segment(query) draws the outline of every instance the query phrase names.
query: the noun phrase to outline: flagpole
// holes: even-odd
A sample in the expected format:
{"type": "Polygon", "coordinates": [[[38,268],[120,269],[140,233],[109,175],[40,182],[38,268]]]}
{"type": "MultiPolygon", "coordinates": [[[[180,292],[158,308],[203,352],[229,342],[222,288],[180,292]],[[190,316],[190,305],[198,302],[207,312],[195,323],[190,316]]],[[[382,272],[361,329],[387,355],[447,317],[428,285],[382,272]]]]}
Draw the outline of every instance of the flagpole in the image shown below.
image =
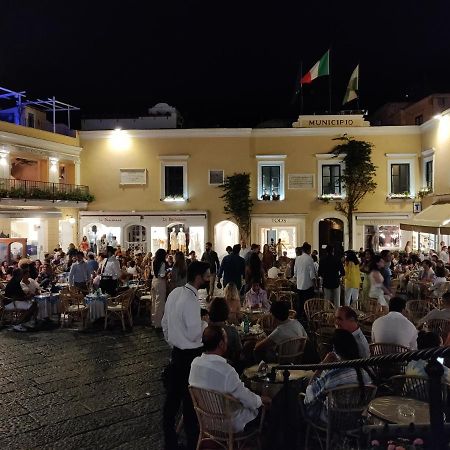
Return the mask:
{"type": "Polygon", "coordinates": [[[329,68],[329,114],[331,114],[332,110],[331,90],[332,87],[331,82],[331,63],[331,47],[330,45],[329,53],[328,66],[329,64],[328,70],[329,68]]]}
{"type": "Polygon", "coordinates": [[[358,111],[361,111],[360,104],[360,64],[358,61],[358,79],[357,83],[358,89],[356,93],[357,93],[357,103],[358,111]]]}
{"type": "Polygon", "coordinates": [[[302,65],[302,60],[300,63],[300,115],[303,115],[303,110],[304,106],[303,101],[303,87],[302,78],[303,74],[302,65]]]}

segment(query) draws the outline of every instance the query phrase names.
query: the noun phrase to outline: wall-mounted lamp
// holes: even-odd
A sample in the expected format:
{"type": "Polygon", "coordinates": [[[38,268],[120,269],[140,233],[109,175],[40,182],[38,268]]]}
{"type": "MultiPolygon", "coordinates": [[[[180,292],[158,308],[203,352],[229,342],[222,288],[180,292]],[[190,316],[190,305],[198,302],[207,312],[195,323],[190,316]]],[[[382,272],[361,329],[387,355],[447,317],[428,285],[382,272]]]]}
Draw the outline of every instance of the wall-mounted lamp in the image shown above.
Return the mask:
{"type": "Polygon", "coordinates": [[[72,225],[74,225],[76,223],[76,219],[72,216],[66,216],[66,220],[72,225]]]}
{"type": "Polygon", "coordinates": [[[49,158],[50,164],[50,171],[53,172],[58,172],[58,164],[59,160],[56,158],[49,158]]]}
{"type": "Polygon", "coordinates": [[[7,150],[6,146],[2,146],[2,147],[0,150],[0,165],[3,166],[7,166],[8,164],[8,163],[7,159],[10,153],[9,150],[7,150]]]}

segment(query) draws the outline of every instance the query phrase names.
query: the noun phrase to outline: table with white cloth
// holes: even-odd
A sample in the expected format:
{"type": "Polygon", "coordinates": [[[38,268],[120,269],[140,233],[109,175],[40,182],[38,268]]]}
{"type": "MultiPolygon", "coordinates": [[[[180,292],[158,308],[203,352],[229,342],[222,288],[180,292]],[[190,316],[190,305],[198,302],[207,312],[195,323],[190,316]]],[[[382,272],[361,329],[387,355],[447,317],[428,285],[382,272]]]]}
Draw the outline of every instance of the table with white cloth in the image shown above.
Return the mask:
{"type": "Polygon", "coordinates": [[[405,424],[407,425],[411,423],[420,424],[430,424],[429,409],[429,404],[425,402],[410,398],[394,396],[385,396],[376,398],[370,402],[368,409],[368,413],[372,416],[384,422],[396,424],[405,424]]]}
{"type": "Polygon", "coordinates": [[[105,294],[98,295],[96,294],[88,294],[85,298],[85,303],[89,311],[89,321],[93,322],[100,318],[105,317],[105,312],[109,295],[105,294]]]}
{"type": "Polygon", "coordinates": [[[39,295],[34,296],[34,300],[35,300],[38,306],[38,311],[37,318],[41,320],[47,318],[51,317],[52,314],[59,314],[59,293],[44,293],[39,295]]]}

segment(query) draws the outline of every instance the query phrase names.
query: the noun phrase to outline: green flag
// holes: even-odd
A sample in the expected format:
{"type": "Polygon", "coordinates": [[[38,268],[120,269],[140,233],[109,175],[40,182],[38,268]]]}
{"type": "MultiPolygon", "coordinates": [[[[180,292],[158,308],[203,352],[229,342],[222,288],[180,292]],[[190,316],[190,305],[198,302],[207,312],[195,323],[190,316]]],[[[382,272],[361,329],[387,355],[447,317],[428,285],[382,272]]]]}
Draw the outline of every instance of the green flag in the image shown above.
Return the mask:
{"type": "Polygon", "coordinates": [[[357,98],[358,98],[359,80],[359,63],[354,70],[350,78],[346,92],[345,97],[344,95],[343,105],[357,98]]]}

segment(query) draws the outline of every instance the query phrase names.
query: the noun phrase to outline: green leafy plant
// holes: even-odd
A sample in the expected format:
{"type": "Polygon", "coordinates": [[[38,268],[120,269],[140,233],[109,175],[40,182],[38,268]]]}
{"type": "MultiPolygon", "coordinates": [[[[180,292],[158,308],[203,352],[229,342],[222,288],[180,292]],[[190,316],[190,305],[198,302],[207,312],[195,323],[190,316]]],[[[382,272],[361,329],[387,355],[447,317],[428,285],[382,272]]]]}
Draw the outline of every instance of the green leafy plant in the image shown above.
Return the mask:
{"type": "Polygon", "coordinates": [[[246,173],[236,173],[231,176],[227,176],[223,184],[218,187],[224,191],[224,193],[220,198],[224,200],[224,211],[230,218],[234,219],[239,228],[241,238],[247,242],[250,236],[251,212],[253,205],[250,195],[250,174],[246,173]]]}
{"type": "Polygon", "coordinates": [[[365,141],[356,140],[344,134],[343,136],[333,139],[341,142],[330,151],[336,157],[343,156],[343,161],[345,165],[341,178],[342,184],[345,191],[345,196],[342,200],[337,202],[335,209],[345,215],[347,219],[349,235],[348,249],[352,249],[353,245],[353,215],[358,209],[359,204],[366,195],[370,193],[374,193],[377,185],[374,179],[376,172],[376,166],[372,163],[371,158],[373,144],[365,141]]]}

